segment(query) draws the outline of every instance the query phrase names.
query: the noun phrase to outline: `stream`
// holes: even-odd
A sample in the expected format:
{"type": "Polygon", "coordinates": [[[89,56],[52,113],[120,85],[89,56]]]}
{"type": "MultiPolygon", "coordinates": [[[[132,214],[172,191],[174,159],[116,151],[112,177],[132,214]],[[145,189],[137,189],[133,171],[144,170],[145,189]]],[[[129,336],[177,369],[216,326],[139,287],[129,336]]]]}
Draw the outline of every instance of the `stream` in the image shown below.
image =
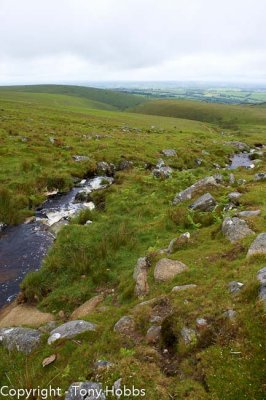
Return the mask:
{"type": "Polygon", "coordinates": [[[15,226],[7,226],[0,234],[0,308],[14,300],[19,291],[20,283],[28,272],[38,270],[42,262],[53,242],[55,238],[55,233],[59,230],[61,226],[67,224],[70,217],[75,215],[83,209],[93,209],[95,205],[91,202],[87,202],[79,203],[75,202],[75,196],[80,192],[84,192],[87,194],[95,190],[103,189],[113,182],[113,178],[103,177],[97,177],[81,181],[78,187],[75,187],[65,194],[57,194],[47,199],[43,204],[36,212],[34,221],[29,223],[25,223],[15,226]]]}
{"type": "MultiPolygon", "coordinates": [[[[35,218],[33,222],[7,227],[0,234],[0,308],[14,300],[19,291],[20,283],[28,272],[35,271],[39,269],[43,260],[52,244],[55,238],[55,235],[62,225],[68,224],[69,218],[75,215],[81,210],[86,208],[93,209],[95,205],[91,202],[85,203],[79,203],[75,202],[75,196],[80,192],[90,193],[90,192],[104,188],[113,182],[113,178],[101,177],[94,178],[81,181],[78,187],[75,187],[66,194],[59,194],[47,199],[43,205],[36,211],[35,218]]],[[[249,157],[249,153],[239,153],[232,157],[229,169],[234,169],[241,167],[252,168],[253,164],[249,157]]]]}

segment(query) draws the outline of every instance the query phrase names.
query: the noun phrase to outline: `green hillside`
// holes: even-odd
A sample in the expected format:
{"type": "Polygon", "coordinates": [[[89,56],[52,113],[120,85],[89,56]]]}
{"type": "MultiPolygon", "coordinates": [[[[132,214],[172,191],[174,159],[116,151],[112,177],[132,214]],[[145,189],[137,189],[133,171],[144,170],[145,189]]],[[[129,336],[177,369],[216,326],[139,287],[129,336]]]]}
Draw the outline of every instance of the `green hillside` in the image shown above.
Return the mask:
{"type": "Polygon", "coordinates": [[[27,85],[25,86],[12,86],[0,87],[0,96],[2,91],[5,93],[9,92],[14,93],[23,93],[27,93],[57,95],[69,96],[82,99],[93,103],[92,104],[97,106],[97,102],[101,109],[105,103],[105,108],[110,106],[119,110],[124,110],[130,107],[133,107],[145,101],[145,97],[141,96],[134,95],[116,92],[111,90],[98,89],[80,86],[60,85],[27,85]]]}
{"type": "MultiPolygon", "coordinates": [[[[82,179],[103,174],[101,161],[105,161],[114,178],[113,185],[89,194],[86,200],[95,204],[94,211],[87,208],[68,220],[59,221],[57,236],[39,270],[27,274],[22,283],[18,302],[0,312],[0,380],[2,387],[23,388],[62,388],[62,397],[53,395],[46,397],[52,400],[64,399],[65,392],[73,382],[97,382],[110,388],[121,379],[121,387],[145,389],[147,400],[265,400],[265,304],[259,297],[258,271],[266,265],[266,253],[247,257],[248,250],[256,237],[266,230],[266,182],[263,174],[266,170],[265,138],[266,124],[264,107],[225,106],[183,101],[156,101],[134,107],[135,97],[86,88],[46,85],[0,89],[0,221],[12,226],[26,221],[34,227],[36,210],[53,191],[67,192],[82,179]],[[253,232],[249,230],[231,242],[221,229],[225,218],[236,217],[240,211],[261,211],[245,217],[236,235],[247,225],[253,232]],[[233,142],[243,142],[245,148],[253,149],[254,169],[239,168],[233,171],[228,168],[231,156],[239,150],[233,142]],[[64,337],[57,333],[48,344],[51,330],[75,319],[90,322],[93,329],[64,337]],[[19,336],[19,341],[27,337],[35,345],[27,355],[8,335],[16,335],[16,330],[1,330],[15,326],[18,318],[24,327],[35,329],[19,336]],[[200,186],[180,203],[172,203],[177,194],[210,175],[213,184],[200,186]],[[190,205],[208,192],[214,197],[213,207],[192,209],[190,205]],[[171,170],[170,175],[156,174],[156,165],[161,158],[171,170]],[[162,280],[158,274],[162,265],[167,266],[162,280]],[[235,282],[238,291],[232,292],[229,282],[235,282]],[[120,111],[126,106],[139,112],[120,111]],[[254,176],[260,172],[262,179],[256,180],[254,176]],[[50,323],[39,322],[45,316],[50,323]],[[164,149],[174,150],[171,156],[164,149]]],[[[139,398],[125,395],[119,399],[139,398]]],[[[5,240],[5,227],[0,238],[5,240]]],[[[28,398],[41,399],[37,394],[28,398]]],[[[106,400],[117,398],[109,395],[106,400]]]]}
{"type": "Polygon", "coordinates": [[[264,124],[266,121],[266,109],[265,105],[258,105],[254,106],[246,105],[230,105],[184,100],[153,100],[137,106],[132,111],[145,114],[166,116],[178,118],[183,118],[192,120],[196,120],[204,122],[215,123],[223,127],[233,127],[239,124],[252,122],[264,124]]]}

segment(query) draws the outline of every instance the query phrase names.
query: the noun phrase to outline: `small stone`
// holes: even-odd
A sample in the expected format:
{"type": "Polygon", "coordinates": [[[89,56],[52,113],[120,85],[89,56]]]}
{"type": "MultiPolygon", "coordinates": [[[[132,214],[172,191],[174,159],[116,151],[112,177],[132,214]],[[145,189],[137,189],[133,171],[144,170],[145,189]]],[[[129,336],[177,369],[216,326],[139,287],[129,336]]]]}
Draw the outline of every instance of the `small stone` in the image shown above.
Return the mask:
{"type": "Polygon", "coordinates": [[[167,150],[162,150],[162,154],[167,157],[173,157],[177,156],[177,154],[175,150],[171,149],[165,149],[167,150]]]}
{"type": "Polygon", "coordinates": [[[196,321],[196,326],[198,330],[204,330],[208,325],[208,323],[206,319],[202,318],[197,318],[196,321]]]}
{"type": "Polygon", "coordinates": [[[196,342],[196,332],[192,329],[190,329],[186,327],[183,327],[181,331],[181,336],[186,346],[190,345],[196,342]]]}
{"type": "Polygon", "coordinates": [[[98,162],[96,166],[96,170],[98,175],[105,175],[110,176],[114,175],[115,170],[115,166],[114,165],[110,163],[110,164],[104,161],[100,161],[102,162],[98,162]]]}
{"type": "Polygon", "coordinates": [[[101,383],[97,383],[88,381],[84,382],[76,382],[71,385],[68,389],[66,393],[65,400],[106,400],[106,397],[101,383]]]}
{"type": "Polygon", "coordinates": [[[223,313],[223,315],[224,317],[229,319],[230,320],[236,319],[235,318],[237,314],[236,311],[235,311],[231,309],[228,310],[223,313]]]}
{"type": "Polygon", "coordinates": [[[72,157],[74,161],[78,162],[87,161],[89,160],[89,157],[88,156],[78,155],[73,155],[72,157]]]}
{"type": "Polygon", "coordinates": [[[122,378],[120,378],[114,382],[113,387],[114,392],[116,397],[119,399],[121,397],[120,390],[121,390],[122,378]]]}
{"type": "Polygon", "coordinates": [[[115,324],[114,329],[114,331],[119,333],[123,335],[129,335],[133,333],[135,329],[135,323],[133,317],[128,316],[124,316],[115,324]]]}
{"type": "Polygon", "coordinates": [[[185,285],[177,286],[173,287],[172,292],[178,292],[187,290],[196,288],[198,286],[195,284],[189,284],[185,285]]]}
{"type": "Polygon", "coordinates": [[[156,265],[154,272],[154,276],[155,280],[160,281],[166,281],[172,279],[177,275],[188,269],[188,267],[180,261],[163,258],[156,265]]]}
{"type": "Polygon", "coordinates": [[[244,284],[240,282],[234,281],[233,281],[229,283],[228,286],[230,293],[235,294],[233,293],[237,293],[243,288],[244,284]]]}
{"type": "Polygon", "coordinates": [[[207,193],[197,199],[190,207],[192,210],[199,211],[207,212],[208,211],[212,211],[215,207],[217,205],[216,201],[210,193],[207,193]]]}
{"type": "Polygon", "coordinates": [[[147,343],[151,344],[155,344],[156,343],[160,340],[161,334],[161,326],[156,326],[154,325],[149,328],[146,335],[146,339],[147,343]]]}
{"type": "Polygon", "coordinates": [[[261,210],[252,210],[250,211],[242,211],[237,214],[239,215],[237,216],[246,218],[250,217],[254,217],[257,216],[261,214],[261,210]]]}
{"type": "Polygon", "coordinates": [[[99,371],[106,370],[112,367],[113,365],[114,364],[110,362],[105,360],[99,360],[95,362],[94,366],[95,370],[99,371]]]}
{"type": "Polygon", "coordinates": [[[133,162],[128,160],[123,160],[119,162],[117,169],[120,170],[128,170],[133,168],[133,162]]]}
{"type": "Polygon", "coordinates": [[[135,295],[140,298],[148,294],[149,292],[149,288],[147,278],[147,271],[150,266],[147,257],[143,257],[138,259],[137,264],[135,267],[133,277],[136,283],[135,290],[135,295]]]}
{"type": "Polygon", "coordinates": [[[232,192],[228,194],[228,196],[229,200],[235,204],[239,204],[238,199],[239,201],[239,199],[242,195],[242,193],[236,192],[232,192]]]}
{"type": "Polygon", "coordinates": [[[229,178],[229,184],[233,185],[235,182],[235,177],[233,173],[230,173],[229,178]]]}
{"type": "Polygon", "coordinates": [[[255,175],[254,180],[257,181],[262,181],[266,180],[266,173],[258,173],[256,174],[255,175]]]}
{"type": "Polygon", "coordinates": [[[185,244],[189,242],[190,238],[190,234],[191,233],[187,232],[178,237],[171,240],[167,249],[166,248],[166,253],[171,254],[173,253],[185,244]]]}

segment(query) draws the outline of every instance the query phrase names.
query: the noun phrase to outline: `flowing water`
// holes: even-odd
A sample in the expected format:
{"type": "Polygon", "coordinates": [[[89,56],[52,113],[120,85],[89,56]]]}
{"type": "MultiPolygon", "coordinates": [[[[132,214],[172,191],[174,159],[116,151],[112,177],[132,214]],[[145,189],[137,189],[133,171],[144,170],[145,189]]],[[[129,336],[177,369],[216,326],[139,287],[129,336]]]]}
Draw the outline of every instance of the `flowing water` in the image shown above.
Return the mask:
{"type": "Polygon", "coordinates": [[[235,154],[231,159],[231,164],[229,168],[230,169],[235,169],[239,167],[253,168],[252,167],[252,165],[254,165],[251,159],[250,158],[248,153],[237,153],[239,154],[235,154]]]}
{"type": "Polygon", "coordinates": [[[55,235],[49,230],[57,224],[68,222],[68,218],[78,213],[81,209],[92,208],[94,207],[93,203],[75,203],[75,197],[78,192],[83,191],[87,193],[103,188],[112,183],[112,178],[100,177],[95,178],[82,181],[79,187],[75,187],[66,194],[60,194],[48,199],[36,213],[36,221],[29,223],[25,223],[15,226],[11,226],[4,229],[0,236],[0,308],[14,299],[19,291],[19,286],[24,277],[28,272],[38,270],[40,267],[43,259],[54,241],[55,235]]]}

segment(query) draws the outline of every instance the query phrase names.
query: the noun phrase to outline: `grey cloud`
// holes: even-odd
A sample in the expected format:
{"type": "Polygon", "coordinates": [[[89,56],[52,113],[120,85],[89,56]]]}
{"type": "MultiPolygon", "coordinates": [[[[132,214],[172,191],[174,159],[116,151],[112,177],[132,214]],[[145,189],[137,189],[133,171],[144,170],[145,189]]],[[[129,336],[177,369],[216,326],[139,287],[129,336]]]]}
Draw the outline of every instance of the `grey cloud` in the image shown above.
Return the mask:
{"type": "Polygon", "coordinates": [[[48,0],[44,1],[24,0],[0,0],[0,35],[1,39],[0,54],[0,79],[2,83],[11,79],[13,74],[16,79],[28,80],[33,76],[40,79],[57,80],[59,66],[63,72],[60,77],[72,79],[77,73],[84,79],[117,79],[118,75],[126,79],[149,79],[150,74],[161,80],[168,79],[170,74],[172,79],[186,79],[188,69],[200,79],[203,75],[201,71],[205,69],[212,76],[220,76],[222,63],[228,77],[237,74],[236,67],[240,77],[246,64],[252,67],[248,74],[250,80],[255,72],[264,79],[264,67],[261,63],[261,59],[265,60],[266,4],[265,0],[226,0],[222,1],[206,0],[98,0],[48,0]],[[176,78],[173,70],[169,67],[171,63],[176,66],[176,78]],[[206,68],[206,61],[211,60],[211,68],[206,68]],[[72,65],[65,66],[66,60],[72,60],[72,65]],[[97,71],[102,74],[106,76],[97,76],[97,71]]]}

